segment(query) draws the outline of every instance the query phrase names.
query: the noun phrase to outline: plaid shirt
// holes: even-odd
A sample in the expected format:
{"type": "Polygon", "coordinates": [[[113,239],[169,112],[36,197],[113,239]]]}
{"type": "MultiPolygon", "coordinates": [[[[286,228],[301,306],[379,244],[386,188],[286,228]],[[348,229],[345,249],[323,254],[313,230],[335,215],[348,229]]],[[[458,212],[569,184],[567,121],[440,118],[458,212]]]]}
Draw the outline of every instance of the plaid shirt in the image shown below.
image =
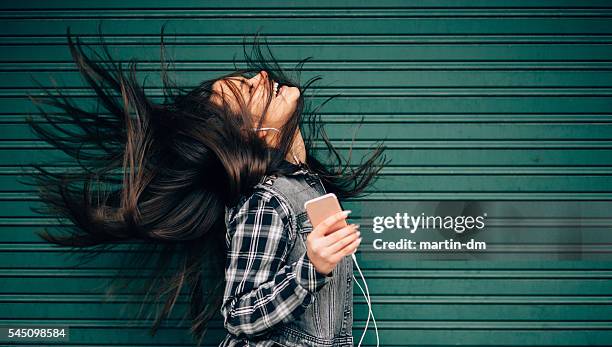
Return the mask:
{"type": "MultiPolygon", "coordinates": [[[[242,198],[237,205],[226,210],[226,223],[227,227],[226,242],[228,251],[225,272],[226,283],[221,311],[228,334],[220,346],[274,346],[273,342],[265,338],[265,334],[270,332],[279,324],[290,322],[298,319],[311,302],[313,294],[329,281],[331,274],[326,276],[317,272],[305,253],[298,261],[288,264],[286,260],[290,246],[297,236],[290,226],[290,212],[275,194],[263,189],[256,189],[252,195],[242,198]]],[[[289,175],[298,175],[306,173],[305,169],[301,168],[289,175]]]]}

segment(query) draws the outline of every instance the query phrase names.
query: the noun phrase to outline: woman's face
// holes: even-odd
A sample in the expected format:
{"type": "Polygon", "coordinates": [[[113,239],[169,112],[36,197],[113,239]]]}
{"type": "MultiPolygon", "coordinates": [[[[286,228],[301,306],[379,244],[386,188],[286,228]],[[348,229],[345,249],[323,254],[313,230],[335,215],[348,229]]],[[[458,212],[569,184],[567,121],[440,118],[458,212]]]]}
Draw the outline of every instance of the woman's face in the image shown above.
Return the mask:
{"type": "Polygon", "coordinates": [[[273,81],[268,81],[268,75],[266,71],[262,71],[250,79],[240,76],[230,77],[213,82],[212,88],[215,93],[212,98],[213,103],[220,105],[220,101],[217,97],[223,97],[226,102],[237,111],[239,105],[235,95],[231,90],[229,84],[233,85],[251,112],[258,119],[253,119],[253,124],[258,124],[265,107],[266,99],[270,93],[270,89],[273,90],[270,103],[265,115],[262,127],[268,127],[281,128],[288,120],[295,110],[300,96],[300,92],[299,88],[279,85],[273,81]]]}

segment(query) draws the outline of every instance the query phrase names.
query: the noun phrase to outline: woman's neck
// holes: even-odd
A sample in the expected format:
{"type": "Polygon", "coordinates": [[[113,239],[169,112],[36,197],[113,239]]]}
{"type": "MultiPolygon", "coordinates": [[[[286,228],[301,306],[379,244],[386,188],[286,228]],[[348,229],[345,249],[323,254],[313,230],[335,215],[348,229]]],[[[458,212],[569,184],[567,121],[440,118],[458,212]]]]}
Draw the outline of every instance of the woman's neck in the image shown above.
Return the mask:
{"type": "Polygon", "coordinates": [[[285,159],[295,164],[304,163],[306,162],[306,155],[305,144],[302,136],[299,127],[298,127],[291,146],[289,151],[285,159]]]}

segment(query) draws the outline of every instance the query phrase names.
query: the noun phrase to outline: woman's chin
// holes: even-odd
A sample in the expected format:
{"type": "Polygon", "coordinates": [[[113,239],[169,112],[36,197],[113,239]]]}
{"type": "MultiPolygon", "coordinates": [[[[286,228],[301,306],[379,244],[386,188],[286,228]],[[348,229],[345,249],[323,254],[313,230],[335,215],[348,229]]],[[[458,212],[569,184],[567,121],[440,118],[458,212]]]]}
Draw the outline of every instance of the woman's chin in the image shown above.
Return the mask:
{"type": "Polygon", "coordinates": [[[298,99],[300,96],[300,89],[296,87],[290,87],[289,90],[293,98],[298,99]]]}
{"type": "Polygon", "coordinates": [[[299,88],[292,87],[283,91],[283,93],[277,96],[274,100],[276,103],[276,108],[280,110],[281,113],[291,113],[295,109],[298,100],[300,96],[300,92],[299,88]]]}
{"type": "Polygon", "coordinates": [[[295,87],[284,87],[282,94],[278,95],[286,102],[289,102],[297,100],[300,96],[300,92],[299,88],[295,87]]]}

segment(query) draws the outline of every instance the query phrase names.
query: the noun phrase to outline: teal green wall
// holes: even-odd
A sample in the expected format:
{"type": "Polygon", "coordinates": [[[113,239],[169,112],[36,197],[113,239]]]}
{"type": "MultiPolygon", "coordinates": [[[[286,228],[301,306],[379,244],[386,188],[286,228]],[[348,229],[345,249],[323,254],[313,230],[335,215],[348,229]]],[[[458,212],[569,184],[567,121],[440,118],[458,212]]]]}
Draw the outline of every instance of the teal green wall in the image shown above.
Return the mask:
{"type": "MultiPolygon", "coordinates": [[[[367,203],[383,200],[525,200],[612,201],[612,3],[608,1],[306,1],[67,1],[5,1],[0,4],[0,213],[0,325],[53,323],[71,326],[71,346],[190,346],[185,326],[166,328],[155,337],[146,336],[147,321],[124,329],[127,318],[118,311],[125,301],[136,306],[137,296],[121,295],[119,303],[102,303],[103,288],[121,251],[115,251],[81,268],[66,268],[70,263],[59,250],[41,242],[32,232],[55,222],[51,216],[40,216],[29,210],[38,203],[34,190],[17,182],[19,165],[32,160],[47,160],[54,152],[35,140],[24,123],[24,115],[39,113],[24,95],[39,93],[30,75],[50,88],[52,75],[80,102],[92,97],[74,69],[64,38],[67,25],[88,44],[100,18],[114,57],[122,59],[137,58],[150,75],[146,83],[151,94],[159,97],[159,34],[162,23],[168,21],[168,43],[182,84],[191,85],[230,70],[233,57],[241,58],[242,35],[249,35],[261,28],[278,59],[290,67],[300,59],[313,56],[302,77],[324,76],[320,98],[339,93],[343,94],[324,108],[323,118],[330,122],[329,135],[344,149],[353,122],[363,113],[366,122],[358,133],[357,154],[381,138],[386,138],[391,162],[370,196],[344,205],[359,211],[357,218],[365,218],[367,203]]],[[[604,260],[526,261],[386,261],[366,251],[359,253],[372,294],[383,346],[489,346],[612,345],[612,262],[604,260]]],[[[589,233],[587,239],[612,245],[611,218],[605,217],[589,233]]],[[[366,315],[365,301],[355,287],[355,337],[360,335],[366,315]]],[[[217,321],[207,342],[214,344],[223,333],[217,321]]],[[[365,341],[374,344],[373,333],[365,341]]]]}

